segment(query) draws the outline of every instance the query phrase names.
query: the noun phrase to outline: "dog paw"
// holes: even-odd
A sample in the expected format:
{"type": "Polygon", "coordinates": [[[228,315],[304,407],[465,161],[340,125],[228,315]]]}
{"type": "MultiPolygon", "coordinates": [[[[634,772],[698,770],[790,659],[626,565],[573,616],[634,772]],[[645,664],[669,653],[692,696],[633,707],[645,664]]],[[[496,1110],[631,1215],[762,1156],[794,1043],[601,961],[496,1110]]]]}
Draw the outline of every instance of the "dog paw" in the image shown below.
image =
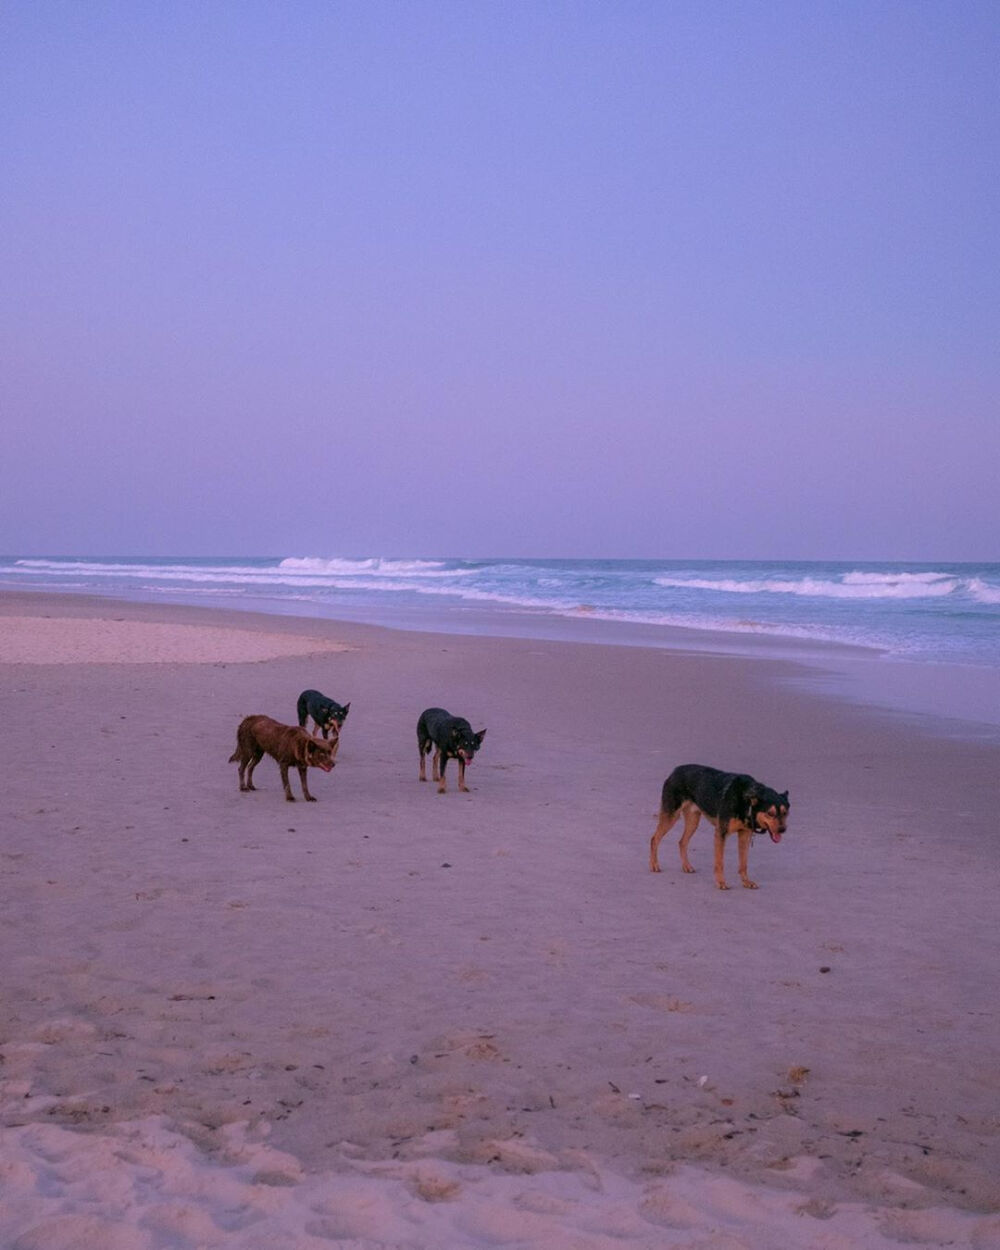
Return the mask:
{"type": "Polygon", "coordinates": [[[742,883],[744,888],[751,889],[759,889],[758,885],[753,881],[748,879],[744,879],[742,883]]]}

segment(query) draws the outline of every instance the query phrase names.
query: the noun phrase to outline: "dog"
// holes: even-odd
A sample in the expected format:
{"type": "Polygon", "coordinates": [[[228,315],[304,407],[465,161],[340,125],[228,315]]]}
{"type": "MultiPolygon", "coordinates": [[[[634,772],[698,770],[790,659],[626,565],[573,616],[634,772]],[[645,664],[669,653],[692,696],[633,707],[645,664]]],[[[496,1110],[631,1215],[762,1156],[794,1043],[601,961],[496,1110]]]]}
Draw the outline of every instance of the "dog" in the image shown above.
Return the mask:
{"type": "Polygon", "coordinates": [[[727,773],[707,766],[691,764],[675,768],[663,784],[659,821],[650,843],[650,871],[659,873],[658,852],[659,843],[683,813],[684,826],[679,845],[682,869],[687,874],[695,871],[688,858],[687,848],[703,813],[716,825],[714,873],[718,889],[727,890],[723,867],[725,838],[734,831],[738,836],[738,870],[743,886],[749,889],[759,888],[748,876],[748,851],[753,835],[766,830],[774,843],[779,843],[786,830],[789,807],[788,792],[779,793],[745,774],[727,773]]]}
{"type": "Polygon", "coordinates": [[[308,718],[312,717],[316,729],[320,731],[325,740],[328,736],[328,732],[332,729],[338,734],[349,712],[350,702],[342,706],[316,690],[305,690],[300,695],[297,702],[298,725],[304,729],[308,718]]]}
{"type": "Polygon", "coordinates": [[[458,762],[459,777],[458,790],[469,792],[465,782],[465,768],[482,745],[487,730],[473,732],[470,723],[463,718],[452,716],[442,708],[429,708],[422,713],[418,721],[417,734],[420,757],[419,781],[426,781],[425,756],[433,749],[432,779],[438,782],[438,794],[446,793],[445,769],[448,759],[455,758],[458,762]]]}
{"type": "Polygon", "coordinates": [[[282,724],[265,715],[254,715],[246,718],[239,725],[237,735],[237,747],[228,762],[238,762],[240,791],[254,791],[253,772],[265,753],[275,759],[279,767],[286,800],[290,802],[295,801],[290,787],[288,773],[290,767],[296,767],[300,777],[303,795],[307,802],[316,802],[315,798],[309,791],[307,783],[307,768],[316,766],[327,773],[333,769],[339,744],[339,733],[335,730],[333,738],[329,740],[315,738],[302,728],[282,724]]]}

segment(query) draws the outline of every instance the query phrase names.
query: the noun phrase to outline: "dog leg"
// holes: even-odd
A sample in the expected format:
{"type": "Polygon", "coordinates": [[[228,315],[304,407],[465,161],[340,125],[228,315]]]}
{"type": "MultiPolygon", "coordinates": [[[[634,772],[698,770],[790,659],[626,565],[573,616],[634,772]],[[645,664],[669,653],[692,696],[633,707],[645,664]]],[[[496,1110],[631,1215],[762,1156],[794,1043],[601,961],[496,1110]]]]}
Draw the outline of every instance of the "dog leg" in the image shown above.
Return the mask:
{"type": "Polygon", "coordinates": [[[748,851],[753,836],[749,829],[741,828],[738,835],[738,860],[739,874],[744,888],[757,889],[757,884],[748,877],[748,851]]]}
{"type": "Polygon", "coordinates": [[[301,764],[297,766],[304,798],[307,802],[316,802],[317,800],[311,794],[308,788],[307,779],[307,766],[301,764]]]}
{"type": "Polygon", "coordinates": [[[729,889],[724,876],[724,863],[725,835],[722,830],[721,825],[717,825],[715,833],[715,845],[714,872],[716,884],[721,891],[729,889]]]}
{"type": "Polygon", "coordinates": [[[282,761],[279,766],[281,778],[286,800],[294,803],[295,799],[291,791],[288,774],[288,764],[282,761]]]}
{"type": "Polygon", "coordinates": [[[255,747],[246,769],[246,782],[245,786],[241,787],[247,791],[255,791],[255,787],[252,780],[254,771],[257,765],[263,757],[263,751],[255,747]]]}
{"type": "Polygon", "coordinates": [[[682,835],[679,841],[679,847],[682,869],[685,873],[692,873],[696,871],[690,862],[687,853],[687,848],[699,824],[702,814],[700,810],[691,803],[686,803],[682,808],[684,815],[684,827],[682,835]]]}
{"type": "Polygon", "coordinates": [[[650,842],[650,848],[649,867],[651,872],[657,873],[661,871],[658,861],[658,848],[659,844],[676,822],[680,814],[679,809],[671,813],[661,807],[659,821],[650,842]]]}
{"type": "Polygon", "coordinates": [[[439,781],[437,794],[446,794],[446,784],[445,771],[448,757],[444,753],[439,750],[435,755],[434,778],[439,781]],[[437,764],[440,759],[440,765],[437,764]]]}
{"type": "Polygon", "coordinates": [[[439,781],[443,773],[443,768],[441,763],[442,759],[442,753],[439,748],[435,748],[432,761],[432,780],[439,781]]]}
{"type": "Polygon", "coordinates": [[[469,792],[468,788],[465,783],[465,770],[466,764],[465,760],[459,757],[458,762],[458,771],[459,775],[458,780],[458,787],[460,791],[469,792]]]}
{"type": "Polygon", "coordinates": [[[425,749],[426,745],[423,741],[418,741],[418,748],[420,757],[419,774],[419,780],[426,783],[426,770],[425,766],[426,758],[425,749]]]}

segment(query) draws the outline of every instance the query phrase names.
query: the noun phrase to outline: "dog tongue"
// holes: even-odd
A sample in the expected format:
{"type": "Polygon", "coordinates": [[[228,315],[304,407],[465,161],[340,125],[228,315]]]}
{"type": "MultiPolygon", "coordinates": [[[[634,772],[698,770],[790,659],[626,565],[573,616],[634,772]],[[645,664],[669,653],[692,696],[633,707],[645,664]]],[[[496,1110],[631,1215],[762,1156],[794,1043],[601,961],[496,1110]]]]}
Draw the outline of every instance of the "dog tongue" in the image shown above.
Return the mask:
{"type": "Polygon", "coordinates": [[[770,833],[771,840],[775,843],[780,843],[782,835],[779,833],[774,833],[770,833]]]}

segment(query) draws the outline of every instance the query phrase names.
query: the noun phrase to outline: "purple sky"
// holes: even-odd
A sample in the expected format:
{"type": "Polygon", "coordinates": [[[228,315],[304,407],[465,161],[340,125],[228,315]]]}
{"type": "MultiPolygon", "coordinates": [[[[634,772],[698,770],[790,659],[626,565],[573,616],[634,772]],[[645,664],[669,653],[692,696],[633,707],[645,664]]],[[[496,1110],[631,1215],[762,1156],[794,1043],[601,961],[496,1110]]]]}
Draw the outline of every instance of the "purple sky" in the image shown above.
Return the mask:
{"type": "Polygon", "coordinates": [[[538,555],[647,557],[997,559],[1000,527],[1000,6],[993,0],[755,3],[516,0],[394,1],[6,0],[0,11],[0,250],[0,550],[7,554],[538,555]]]}

